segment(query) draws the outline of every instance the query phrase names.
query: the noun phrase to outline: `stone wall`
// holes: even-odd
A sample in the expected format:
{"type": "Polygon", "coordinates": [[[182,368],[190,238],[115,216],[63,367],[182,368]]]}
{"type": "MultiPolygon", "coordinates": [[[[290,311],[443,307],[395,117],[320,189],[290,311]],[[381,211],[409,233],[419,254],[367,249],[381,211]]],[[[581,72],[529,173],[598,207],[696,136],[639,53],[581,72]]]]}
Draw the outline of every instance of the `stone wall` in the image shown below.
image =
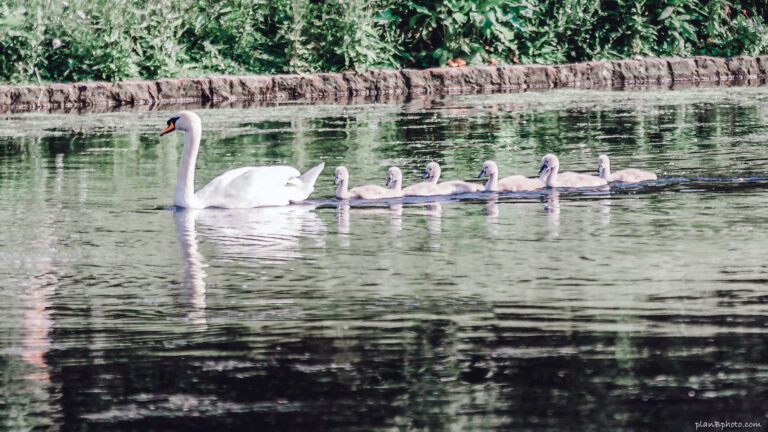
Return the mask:
{"type": "Polygon", "coordinates": [[[742,56],[727,58],[708,57],[625,60],[609,62],[601,61],[556,65],[520,65],[486,66],[416,70],[374,70],[363,73],[348,72],[265,76],[215,76],[199,78],[161,79],[153,81],[92,82],[64,84],[9,86],[0,86],[0,108],[16,110],[52,108],[147,105],[259,100],[321,98],[336,98],[347,96],[467,93],[494,92],[568,87],[585,88],[598,88],[670,83],[739,81],[768,77],[768,56],[742,56]]]}

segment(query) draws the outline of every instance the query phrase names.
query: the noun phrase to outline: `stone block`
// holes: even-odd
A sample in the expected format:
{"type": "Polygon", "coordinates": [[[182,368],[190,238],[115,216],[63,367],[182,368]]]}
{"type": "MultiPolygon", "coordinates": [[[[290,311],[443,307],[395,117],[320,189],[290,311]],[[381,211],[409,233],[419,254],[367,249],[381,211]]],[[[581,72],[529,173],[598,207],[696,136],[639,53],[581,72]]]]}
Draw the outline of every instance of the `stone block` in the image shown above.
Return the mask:
{"type": "Polygon", "coordinates": [[[672,77],[673,81],[697,81],[698,79],[696,64],[692,58],[668,58],[667,61],[672,72],[672,77]]]}
{"type": "Polygon", "coordinates": [[[242,97],[249,100],[269,99],[274,93],[274,82],[271,76],[246,76],[236,77],[236,79],[231,82],[231,94],[237,97],[243,96],[242,97]]]}
{"type": "Polygon", "coordinates": [[[56,107],[65,107],[77,105],[79,101],[79,92],[74,84],[69,84],[53,83],[48,88],[48,101],[51,106],[56,107]]]}
{"type": "Polygon", "coordinates": [[[736,56],[727,60],[726,63],[731,76],[735,79],[743,80],[756,77],[759,75],[759,67],[754,57],[748,56],[736,56]]]}
{"type": "Polygon", "coordinates": [[[405,80],[398,70],[372,70],[365,73],[371,78],[375,84],[374,86],[375,90],[378,94],[402,94],[407,92],[407,87],[405,83],[405,80]]]}
{"type": "Polygon", "coordinates": [[[510,65],[504,65],[499,67],[498,68],[500,83],[502,88],[526,88],[526,71],[524,66],[510,65]]]}
{"type": "Polygon", "coordinates": [[[110,82],[87,82],[83,83],[76,83],[75,85],[78,91],[78,101],[81,106],[114,105],[116,104],[114,93],[116,89],[116,85],[110,82]]]}
{"type": "Polygon", "coordinates": [[[762,77],[768,77],[768,55],[763,55],[759,56],[756,56],[755,59],[758,65],[759,73],[762,77]]]}
{"type": "Polygon", "coordinates": [[[157,88],[152,81],[123,81],[117,83],[113,91],[112,95],[117,103],[126,104],[138,104],[136,105],[150,104],[157,100],[157,88]]]}
{"type": "Polygon", "coordinates": [[[197,101],[208,101],[212,100],[210,85],[210,82],[208,78],[183,78],[178,80],[179,82],[179,88],[182,100],[197,101]]]}
{"type": "Polygon", "coordinates": [[[532,65],[528,66],[525,66],[525,71],[526,83],[528,87],[541,88],[554,87],[557,82],[557,74],[556,70],[553,66],[541,65],[532,65]]]}
{"type": "Polygon", "coordinates": [[[610,85],[613,81],[613,66],[612,62],[600,61],[586,63],[589,68],[589,73],[588,80],[592,86],[601,86],[610,85]]]}
{"type": "Polygon", "coordinates": [[[180,80],[176,79],[159,79],[155,81],[157,98],[164,101],[174,101],[183,99],[183,95],[180,80]]]}
{"type": "Polygon", "coordinates": [[[238,77],[230,76],[213,76],[209,77],[208,76],[210,96],[212,101],[225,101],[238,99],[232,92],[233,87],[237,87],[234,83],[238,81],[238,77]]]}
{"type": "Polygon", "coordinates": [[[555,69],[557,73],[557,78],[556,85],[559,87],[579,87],[586,86],[589,75],[589,66],[585,63],[575,63],[573,64],[568,64],[556,65],[555,69]]]}
{"type": "Polygon", "coordinates": [[[730,79],[730,73],[724,58],[703,56],[698,56],[693,58],[696,66],[698,79],[701,81],[718,81],[726,79],[730,79]]]}
{"type": "Polygon", "coordinates": [[[399,72],[403,78],[407,91],[411,93],[426,93],[431,91],[427,84],[429,77],[427,72],[423,70],[404,69],[399,72]]]}
{"type": "Polygon", "coordinates": [[[347,83],[342,74],[338,73],[318,73],[317,76],[319,83],[325,94],[334,95],[345,95],[349,93],[349,88],[347,83]]]}

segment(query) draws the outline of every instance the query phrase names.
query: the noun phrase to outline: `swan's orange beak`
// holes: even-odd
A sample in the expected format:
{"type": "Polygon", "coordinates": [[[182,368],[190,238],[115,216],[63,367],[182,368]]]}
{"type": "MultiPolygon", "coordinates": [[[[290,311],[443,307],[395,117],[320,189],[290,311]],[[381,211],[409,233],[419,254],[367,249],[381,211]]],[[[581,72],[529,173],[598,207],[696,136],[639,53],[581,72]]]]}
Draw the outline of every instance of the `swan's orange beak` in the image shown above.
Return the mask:
{"type": "Polygon", "coordinates": [[[175,124],[172,122],[171,121],[167,128],[160,133],[160,136],[162,136],[166,134],[175,130],[175,124]]]}

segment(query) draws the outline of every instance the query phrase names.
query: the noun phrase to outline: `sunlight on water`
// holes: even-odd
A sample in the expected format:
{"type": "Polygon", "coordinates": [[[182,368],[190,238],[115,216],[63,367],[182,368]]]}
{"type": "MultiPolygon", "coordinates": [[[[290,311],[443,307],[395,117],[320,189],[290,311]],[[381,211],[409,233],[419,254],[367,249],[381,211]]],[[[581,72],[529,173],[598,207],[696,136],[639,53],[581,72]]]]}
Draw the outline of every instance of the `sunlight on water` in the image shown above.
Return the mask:
{"type": "Polygon", "coordinates": [[[245,210],[172,210],[171,206],[182,141],[180,134],[157,138],[173,111],[124,111],[76,114],[8,113],[0,124],[0,292],[5,300],[0,309],[1,423],[4,429],[212,430],[224,428],[342,430],[462,430],[559,428],[648,430],[693,429],[695,421],[715,419],[764,422],[768,421],[767,308],[768,180],[768,88],[617,91],[560,91],[444,97],[389,104],[322,105],[284,103],[248,109],[198,109],[205,130],[197,169],[198,187],[225,170],[243,165],[288,163],[304,170],[322,161],[327,164],[311,200],[299,206],[245,210]],[[560,190],[343,203],[334,199],[333,168],[342,164],[349,168],[351,185],[384,184],[388,166],[401,166],[405,185],[419,181],[426,163],[436,159],[443,168],[443,179],[475,180],[484,160],[495,159],[502,174],[536,175],[542,155],[557,152],[563,169],[596,173],[598,154],[609,153],[614,169],[633,167],[657,172],[659,181],[600,190],[560,190]]]}

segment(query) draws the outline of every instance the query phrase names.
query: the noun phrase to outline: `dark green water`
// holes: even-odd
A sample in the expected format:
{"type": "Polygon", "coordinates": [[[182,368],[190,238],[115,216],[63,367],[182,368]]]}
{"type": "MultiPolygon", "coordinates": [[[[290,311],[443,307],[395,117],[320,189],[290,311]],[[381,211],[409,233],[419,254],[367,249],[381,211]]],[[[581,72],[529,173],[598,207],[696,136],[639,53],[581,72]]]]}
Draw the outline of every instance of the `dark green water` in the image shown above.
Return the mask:
{"type": "Polygon", "coordinates": [[[491,430],[694,430],[696,421],[732,421],[768,424],[768,88],[723,88],[635,92],[572,91],[452,97],[395,104],[321,105],[287,104],[247,109],[197,109],[205,128],[197,173],[198,187],[225,170],[242,165],[287,163],[305,169],[322,160],[327,164],[310,205],[273,209],[178,211],[170,209],[181,148],[181,135],[157,136],[174,111],[124,112],[79,115],[5,114],[0,124],[0,428],[10,430],[491,430]],[[563,169],[595,173],[599,153],[611,154],[613,168],[636,167],[658,172],[659,182],[588,193],[568,191],[490,195],[368,206],[338,204],[333,197],[333,167],[343,163],[350,169],[352,185],[384,182],[388,165],[402,166],[406,185],[417,181],[427,161],[440,161],[444,179],[472,179],[486,159],[495,159],[503,174],[535,175],[545,152],[558,153],[563,169]]]}

